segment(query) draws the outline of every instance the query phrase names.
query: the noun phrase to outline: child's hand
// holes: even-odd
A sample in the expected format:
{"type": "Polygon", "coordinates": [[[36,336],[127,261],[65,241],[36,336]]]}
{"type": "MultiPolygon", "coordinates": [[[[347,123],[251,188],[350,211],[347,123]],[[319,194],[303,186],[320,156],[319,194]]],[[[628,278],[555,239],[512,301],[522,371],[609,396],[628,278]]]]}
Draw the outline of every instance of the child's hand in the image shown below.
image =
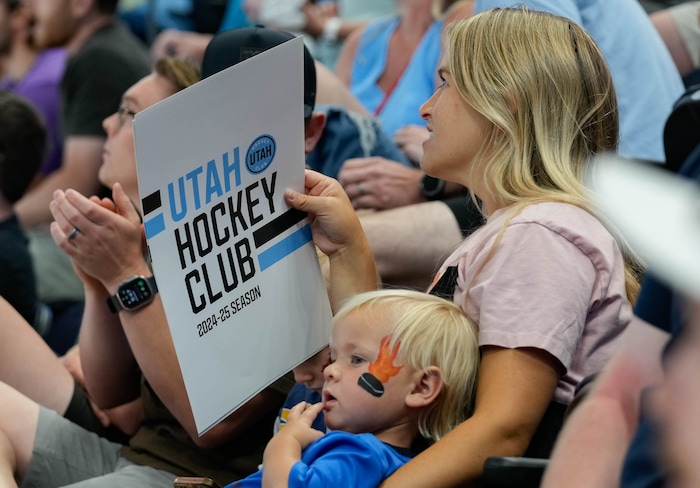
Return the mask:
{"type": "Polygon", "coordinates": [[[323,406],[322,402],[310,405],[303,401],[291,408],[285,426],[278,435],[282,434],[289,435],[296,439],[302,450],[319,438],[322,437],[323,433],[311,427],[313,422],[322,410],[323,406]]]}
{"type": "Polygon", "coordinates": [[[309,406],[303,401],[291,408],[286,424],[269,442],[264,452],[263,459],[263,468],[262,487],[272,487],[289,486],[287,484],[292,467],[301,460],[302,451],[310,444],[321,437],[323,433],[311,427],[314,420],[321,411],[323,404],[319,403],[309,406]]]}

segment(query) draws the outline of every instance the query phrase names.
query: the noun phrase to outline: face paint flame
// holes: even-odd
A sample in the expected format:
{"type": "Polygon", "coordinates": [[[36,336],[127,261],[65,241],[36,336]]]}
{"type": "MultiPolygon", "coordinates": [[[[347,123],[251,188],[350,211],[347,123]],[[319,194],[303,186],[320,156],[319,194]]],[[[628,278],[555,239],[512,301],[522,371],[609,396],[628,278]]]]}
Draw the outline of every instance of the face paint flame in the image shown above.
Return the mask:
{"type": "Polygon", "coordinates": [[[397,374],[403,366],[394,366],[393,363],[398,353],[400,343],[397,343],[392,352],[389,352],[389,347],[390,337],[385,335],[380,344],[380,348],[377,360],[369,365],[368,369],[370,373],[374,375],[380,382],[384,383],[397,374]]]}

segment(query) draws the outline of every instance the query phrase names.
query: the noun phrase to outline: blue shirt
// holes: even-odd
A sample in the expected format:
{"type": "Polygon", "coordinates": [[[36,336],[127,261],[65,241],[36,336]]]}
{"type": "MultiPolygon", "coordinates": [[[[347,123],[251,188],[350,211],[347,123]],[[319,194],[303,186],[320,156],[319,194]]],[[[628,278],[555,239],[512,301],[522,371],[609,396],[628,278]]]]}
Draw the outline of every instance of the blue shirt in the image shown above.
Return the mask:
{"type": "MultiPolygon", "coordinates": [[[[396,448],[380,441],[372,434],[354,434],[338,431],[332,431],[311,444],[303,451],[301,460],[292,467],[288,481],[288,488],[304,487],[313,488],[346,486],[355,488],[376,487],[400,467],[411,459],[407,450],[396,448]]],[[[262,486],[262,469],[246,478],[230,484],[225,488],[249,488],[262,486]]]]}
{"type": "Polygon", "coordinates": [[[412,165],[391,139],[386,135],[377,119],[356,114],[340,106],[330,105],[317,105],[314,112],[322,112],[326,114],[326,124],[319,140],[315,147],[306,157],[306,163],[308,167],[336,179],[343,164],[350,158],[383,157],[410,167],[412,165]]]}

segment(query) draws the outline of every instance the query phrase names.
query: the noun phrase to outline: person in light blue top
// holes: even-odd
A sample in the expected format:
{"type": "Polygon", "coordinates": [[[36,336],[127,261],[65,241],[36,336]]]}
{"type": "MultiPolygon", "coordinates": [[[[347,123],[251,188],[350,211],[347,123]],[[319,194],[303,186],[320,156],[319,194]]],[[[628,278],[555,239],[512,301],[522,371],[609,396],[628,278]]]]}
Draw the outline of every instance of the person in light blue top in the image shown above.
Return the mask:
{"type": "Polygon", "coordinates": [[[348,38],[336,64],[336,73],[349,87],[352,93],[368,111],[380,118],[385,132],[392,140],[395,132],[403,126],[423,123],[418,111],[421,101],[429,98],[437,87],[436,71],[441,55],[441,41],[442,21],[434,19],[431,0],[422,0],[418,2],[397,2],[397,16],[372,22],[365,29],[355,32],[348,38]]]}
{"type": "Polygon", "coordinates": [[[620,140],[619,155],[655,161],[663,161],[665,157],[663,147],[663,128],[675,101],[684,93],[684,85],[676,67],[663,41],[637,0],[476,0],[474,13],[498,7],[510,7],[521,4],[532,10],[541,10],[568,18],[583,27],[596,42],[610,67],[617,95],[620,114],[620,140]]]}
{"type": "Polygon", "coordinates": [[[380,118],[386,133],[392,138],[395,131],[406,125],[423,123],[418,111],[419,102],[432,94],[436,88],[435,73],[441,50],[440,41],[442,22],[437,20],[430,26],[393,89],[386,93],[376,84],[386,68],[391,36],[398,26],[400,18],[378,21],[367,27],[361,39],[352,72],[350,88],[352,92],[366,108],[380,118]]]}

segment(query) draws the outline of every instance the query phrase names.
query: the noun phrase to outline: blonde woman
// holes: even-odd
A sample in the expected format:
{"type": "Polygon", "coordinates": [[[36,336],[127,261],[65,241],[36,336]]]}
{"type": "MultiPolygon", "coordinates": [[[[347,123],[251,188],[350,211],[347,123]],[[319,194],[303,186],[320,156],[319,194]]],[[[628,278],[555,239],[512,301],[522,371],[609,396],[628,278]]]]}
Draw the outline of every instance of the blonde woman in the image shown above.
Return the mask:
{"type": "MultiPolygon", "coordinates": [[[[482,202],[487,224],[467,238],[441,268],[430,292],[451,297],[478,326],[481,358],[474,415],[392,475],[383,486],[455,486],[478,479],[488,455],[548,454],[578,381],[601,368],[611,355],[615,342],[631,319],[631,303],[638,288],[638,264],[599,221],[580,180],[588,158],[597,153],[616,150],[618,139],[618,120],[616,99],[608,67],[593,40],[574,22],[549,14],[521,9],[490,10],[447,28],[446,53],[438,71],[443,83],[420,110],[431,136],[425,143],[421,167],[427,174],[464,185],[482,202]]],[[[308,171],[305,196],[288,190],[287,197],[292,206],[312,213],[315,243],[330,256],[332,287],[345,293],[373,287],[374,264],[360,225],[343,190],[334,181],[308,171]]]]}

